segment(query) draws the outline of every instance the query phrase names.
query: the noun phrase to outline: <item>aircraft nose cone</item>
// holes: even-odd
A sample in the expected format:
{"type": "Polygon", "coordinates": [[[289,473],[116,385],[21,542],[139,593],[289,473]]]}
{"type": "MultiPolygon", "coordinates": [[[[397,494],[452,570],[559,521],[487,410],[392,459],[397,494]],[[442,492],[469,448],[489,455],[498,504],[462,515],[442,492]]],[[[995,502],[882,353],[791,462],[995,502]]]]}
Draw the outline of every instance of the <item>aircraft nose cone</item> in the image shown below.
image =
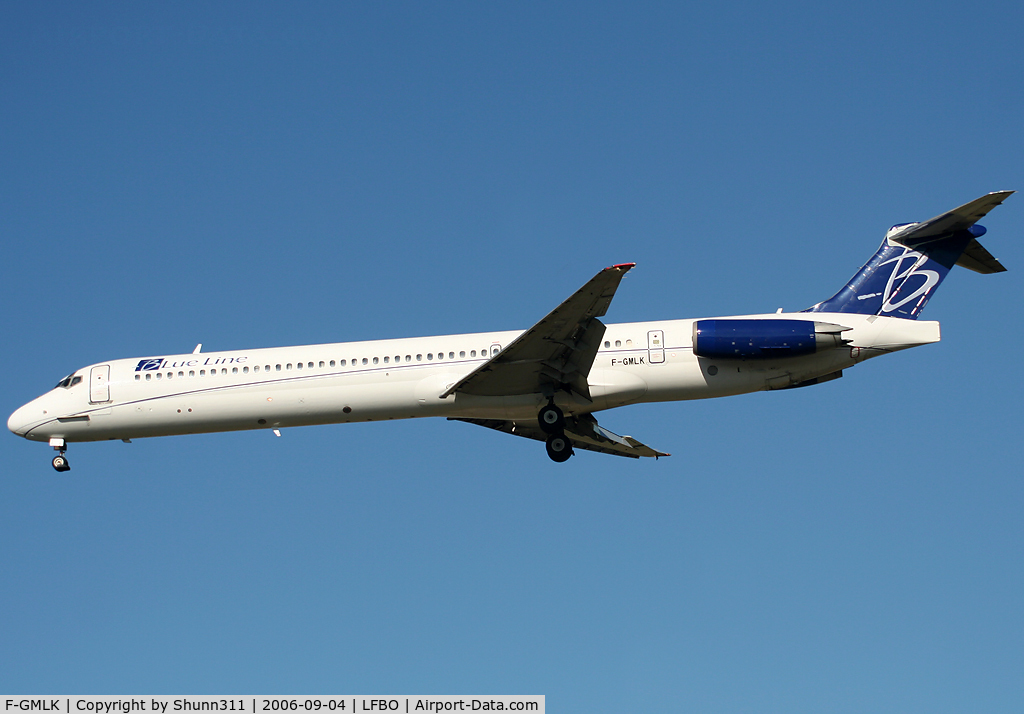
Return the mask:
{"type": "Polygon", "coordinates": [[[36,427],[48,419],[47,410],[39,398],[24,405],[15,411],[9,418],[7,423],[8,429],[16,435],[28,438],[30,432],[36,427]]]}
{"type": "Polygon", "coordinates": [[[9,430],[19,436],[24,436],[27,431],[29,420],[26,408],[27,405],[16,410],[9,418],[7,424],[9,430]]]}

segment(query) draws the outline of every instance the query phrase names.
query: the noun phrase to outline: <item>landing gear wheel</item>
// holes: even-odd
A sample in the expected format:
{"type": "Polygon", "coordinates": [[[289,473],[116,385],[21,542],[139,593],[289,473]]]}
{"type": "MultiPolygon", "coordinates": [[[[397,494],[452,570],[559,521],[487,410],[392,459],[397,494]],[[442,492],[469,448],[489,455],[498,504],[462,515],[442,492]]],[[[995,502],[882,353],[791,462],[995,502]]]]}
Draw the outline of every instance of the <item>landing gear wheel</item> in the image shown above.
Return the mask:
{"type": "Polygon", "coordinates": [[[555,462],[560,463],[567,461],[573,454],[572,446],[570,440],[561,433],[553,434],[547,439],[546,448],[548,456],[555,462]]]}
{"type": "Polygon", "coordinates": [[[62,453],[53,458],[52,463],[54,469],[59,472],[65,472],[70,470],[70,466],[68,463],[67,459],[62,453]]]}
{"type": "Polygon", "coordinates": [[[563,431],[565,424],[565,418],[561,409],[552,403],[541,408],[538,414],[538,420],[540,428],[546,433],[552,435],[559,434],[563,431]]]}

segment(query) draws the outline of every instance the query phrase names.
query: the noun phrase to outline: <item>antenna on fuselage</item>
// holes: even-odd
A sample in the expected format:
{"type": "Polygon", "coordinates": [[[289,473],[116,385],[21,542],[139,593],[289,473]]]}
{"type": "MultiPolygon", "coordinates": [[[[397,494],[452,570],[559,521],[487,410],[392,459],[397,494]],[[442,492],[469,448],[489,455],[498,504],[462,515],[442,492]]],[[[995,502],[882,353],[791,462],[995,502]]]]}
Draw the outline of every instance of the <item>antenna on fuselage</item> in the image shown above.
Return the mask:
{"type": "Polygon", "coordinates": [[[198,354],[201,352],[202,344],[203,343],[198,343],[194,350],[192,354],[198,354]]]}

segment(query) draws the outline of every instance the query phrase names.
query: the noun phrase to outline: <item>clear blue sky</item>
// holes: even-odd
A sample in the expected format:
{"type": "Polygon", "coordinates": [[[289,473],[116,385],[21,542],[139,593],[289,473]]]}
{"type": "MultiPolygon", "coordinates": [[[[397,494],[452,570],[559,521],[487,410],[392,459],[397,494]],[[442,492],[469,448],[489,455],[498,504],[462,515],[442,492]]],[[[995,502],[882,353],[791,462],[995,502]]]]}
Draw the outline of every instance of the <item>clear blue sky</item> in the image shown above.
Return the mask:
{"type": "MultiPolygon", "coordinates": [[[[605,265],[635,260],[606,319],[624,321],[802,309],[833,294],[873,252],[890,224],[925,219],[995,189],[1024,189],[1024,11],[1019,3],[737,3],[720,4],[338,3],[6,3],[0,25],[0,279],[4,416],[76,368],[110,358],[215,350],[528,327],[605,265]]],[[[994,277],[955,270],[924,313],[942,322],[943,342],[864,364],[822,387],[709,401],[633,407],[605,414],[601,423],[675,455],[643,463],[586,453],[556,466],[538,443],[438,420],[212,435],[72,446],[70,475],[54,474],[46,445],[0,437],[0,692],[66,693],[545,693],[552,711],[879,712],[1021,711],[1024,707],[1024,467],[1021,432],[1024,197],[1016,195],[988,216],[985,244],[1011,271],[994,277]]]]}

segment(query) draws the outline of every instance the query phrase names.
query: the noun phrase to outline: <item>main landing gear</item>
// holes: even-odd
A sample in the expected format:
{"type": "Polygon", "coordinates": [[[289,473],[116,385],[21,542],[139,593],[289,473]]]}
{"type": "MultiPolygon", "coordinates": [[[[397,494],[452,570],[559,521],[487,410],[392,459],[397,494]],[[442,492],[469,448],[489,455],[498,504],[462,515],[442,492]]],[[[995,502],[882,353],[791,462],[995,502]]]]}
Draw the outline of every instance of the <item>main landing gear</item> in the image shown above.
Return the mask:
{"type": "Polygon", "coordinates": [[[71,468],[65,455],[66,449],[66,445],[63,439],[50,439],[50,445],[59,452],[52,460],[53,468],[58,472],[67,472],[71,468]]]}
{"type": "Polygon", "coordinates": [[[549,404],[541,408],[538,414],[538,421],[541,429],[548,434],[555,434],[564,431],[565,421],[564,415],[561,409],[552,403],[549,404]]]}
{"type": "Polygon", "coordinates": [[[546,450],[549,458],[558,463],[566,462],[573,454],[571,441],[564,435],[565,418],[561,409],[552,402],[541,408],[538,414],[538,422],[540,427],[548,436],[546,443],[546,450]]]}

